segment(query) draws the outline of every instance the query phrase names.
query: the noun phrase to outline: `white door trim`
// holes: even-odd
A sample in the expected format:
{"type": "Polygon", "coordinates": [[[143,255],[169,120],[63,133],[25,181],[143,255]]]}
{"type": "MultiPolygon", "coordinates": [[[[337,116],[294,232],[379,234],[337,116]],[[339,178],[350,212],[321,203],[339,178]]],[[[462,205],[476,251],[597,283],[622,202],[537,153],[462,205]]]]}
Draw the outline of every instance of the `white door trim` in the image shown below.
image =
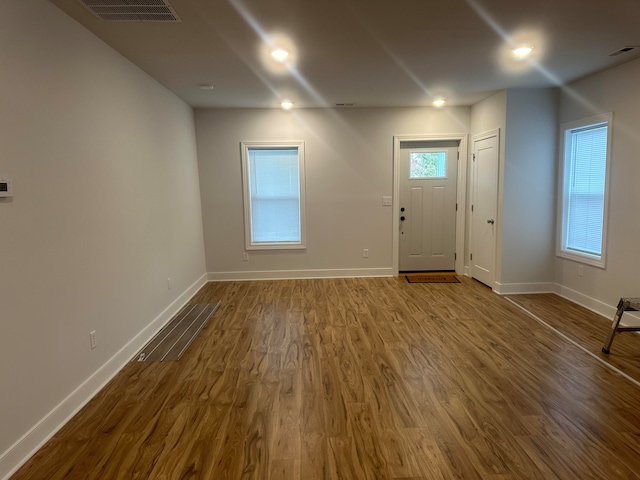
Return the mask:
{"type": "MultiPolygon", "coordinates": [[[[491,138],[496,136],[497,162],[497,172],[498,176],[497,180],[498,192],[496,192],[497,203],[496,208],[497,226],[495,234],[493,264],[493,280],[492,285],[488,285],[496,292],[496,267],[498,263],[498,250],[497,246],[502,234],[502,224],[501,211],[499,207],[501,203],[500,194],[500,167],[501,163],[500,156],[501,152],[500,147],[500,128],[498,128],[473,135],[471,141],[471,154],[473,154],[476,142],[491,138]]],[[[472,178],[470,184],[470,189],[471,203],[475,197],[475,177],[476,173],[474,164],[472,174],[472,178]]],[[[471,216],[469,224],[469,244],[470,248],[474,245],[473,216],[471,216]]],[[[473,262],[469,260],[468,275],[472,277],[474,276],[473,262]]]]}
{"type": "Polygon", "coordinates": [[[468,160],[468,134],[427,134],[423,135],[394,135],[393,158],[393,203],[392,226],[393,230],[392,239],[393,267],[394,277],[399,275],[399,244],[400,216],[399,207],[400,183],[399,179],[400,147],[400,142],[443,141],[459,141],[460,158],[458,162],[457,187],[456,197],[457,201],[456,228],[456,252],[455,269],[457,274],[462,274],[464,266],[464,250],[466,199],[467,168],[468,160]]]}

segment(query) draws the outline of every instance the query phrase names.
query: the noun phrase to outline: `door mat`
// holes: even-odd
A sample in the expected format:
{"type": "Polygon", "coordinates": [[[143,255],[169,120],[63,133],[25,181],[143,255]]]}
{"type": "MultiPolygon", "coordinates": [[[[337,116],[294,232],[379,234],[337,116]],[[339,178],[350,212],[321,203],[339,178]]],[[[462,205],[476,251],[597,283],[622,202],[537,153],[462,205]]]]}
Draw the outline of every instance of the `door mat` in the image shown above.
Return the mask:
{"type": "Polygon", "coordinates": [[[189,346],[204,327],[209,319],[219,307],[221,302],[214,304],[188,304],[164,327],[155,336],[134,358],[133,362],[151,362],[178,361],[189,346]]]}
{"type": "Polygon", "coordinates": [[[414,274],[404,275],[409,283],[460,283],[456,276],[454,272],[438,273],[432,273],[418,274],[414,274]]]}

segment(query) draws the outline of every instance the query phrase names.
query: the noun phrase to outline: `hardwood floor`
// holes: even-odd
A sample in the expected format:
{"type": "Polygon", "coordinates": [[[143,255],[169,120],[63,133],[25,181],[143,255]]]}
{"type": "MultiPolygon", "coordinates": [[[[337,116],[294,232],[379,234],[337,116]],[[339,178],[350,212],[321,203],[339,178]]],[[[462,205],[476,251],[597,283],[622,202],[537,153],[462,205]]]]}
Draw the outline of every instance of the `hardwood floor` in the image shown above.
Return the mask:
{"type": "Polygon", "coordinates": [[[205,287],[193,300],[201,304],[222,301],[220,308],[178,363],[129,363],[88,405],[11,478],[17,479],[305,479],[640,479],[640,389],[482,285],[465,277],[460,284],[410,284],[403,278],[380,278],[213,283],[205,287]]]}
{"type": "MultiPolygon", "coordinates": [[[[640,336],[632,333],[616,334],[609,355],[600,352],[611,328],[612,318],[605,318],[554,294],[540,294],[538,295],[512,295],[508,297],[551,326],[557,329],[606,362],[640,382],[640,336]]],[[[622,315],[625,321],[626,315],[622,315]]]]}

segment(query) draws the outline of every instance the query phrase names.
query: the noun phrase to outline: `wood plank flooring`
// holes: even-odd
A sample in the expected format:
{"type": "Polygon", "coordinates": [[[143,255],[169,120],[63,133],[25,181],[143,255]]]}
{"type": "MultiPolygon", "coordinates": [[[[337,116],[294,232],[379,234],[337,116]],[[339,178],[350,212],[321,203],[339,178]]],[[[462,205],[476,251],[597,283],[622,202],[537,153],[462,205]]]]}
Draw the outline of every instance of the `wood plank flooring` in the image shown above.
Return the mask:
{"type": "Polygon", "coordinates": [[[204,304],[222,299],[221,307],[178,363],[130,363],[19,471],[12,479],[261,479],[406,479],[640,479],[640,389],[528,316],[522,310],[471,279],[461,278],[461,284],[410,284],[403,278],[374,278],[211,283],[192,300],[204,304]]]}
{"type": "Polygon", "coordinates": [[[557,329],[603,360],[627,374],[636,380],[640,382],[640,335],[632,333],[616,334],[612,345],[610,354],[605,354],[601,351],[611,327],[613,317],[605,318],[595,313],[554,294],[538,294],[536,295],[512,295],[508,297],[551,326],[557,329]]]}

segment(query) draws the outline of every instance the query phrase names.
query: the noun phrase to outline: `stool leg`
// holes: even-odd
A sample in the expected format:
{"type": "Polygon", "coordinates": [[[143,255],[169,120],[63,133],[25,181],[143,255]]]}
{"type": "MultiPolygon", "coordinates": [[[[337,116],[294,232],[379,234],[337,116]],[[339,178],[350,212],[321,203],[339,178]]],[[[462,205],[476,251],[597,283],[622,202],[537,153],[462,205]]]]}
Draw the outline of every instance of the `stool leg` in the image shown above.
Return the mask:
{"type": "Polygon", "coordinates": [[[602,353],[609,354],[612,343],[621,319],[623,313],[626,307],[623,301],[621,300],[618,305],[618,309],[617,310],[612,323],[612,326],[605,344],[602,349],[602,353]]]}

